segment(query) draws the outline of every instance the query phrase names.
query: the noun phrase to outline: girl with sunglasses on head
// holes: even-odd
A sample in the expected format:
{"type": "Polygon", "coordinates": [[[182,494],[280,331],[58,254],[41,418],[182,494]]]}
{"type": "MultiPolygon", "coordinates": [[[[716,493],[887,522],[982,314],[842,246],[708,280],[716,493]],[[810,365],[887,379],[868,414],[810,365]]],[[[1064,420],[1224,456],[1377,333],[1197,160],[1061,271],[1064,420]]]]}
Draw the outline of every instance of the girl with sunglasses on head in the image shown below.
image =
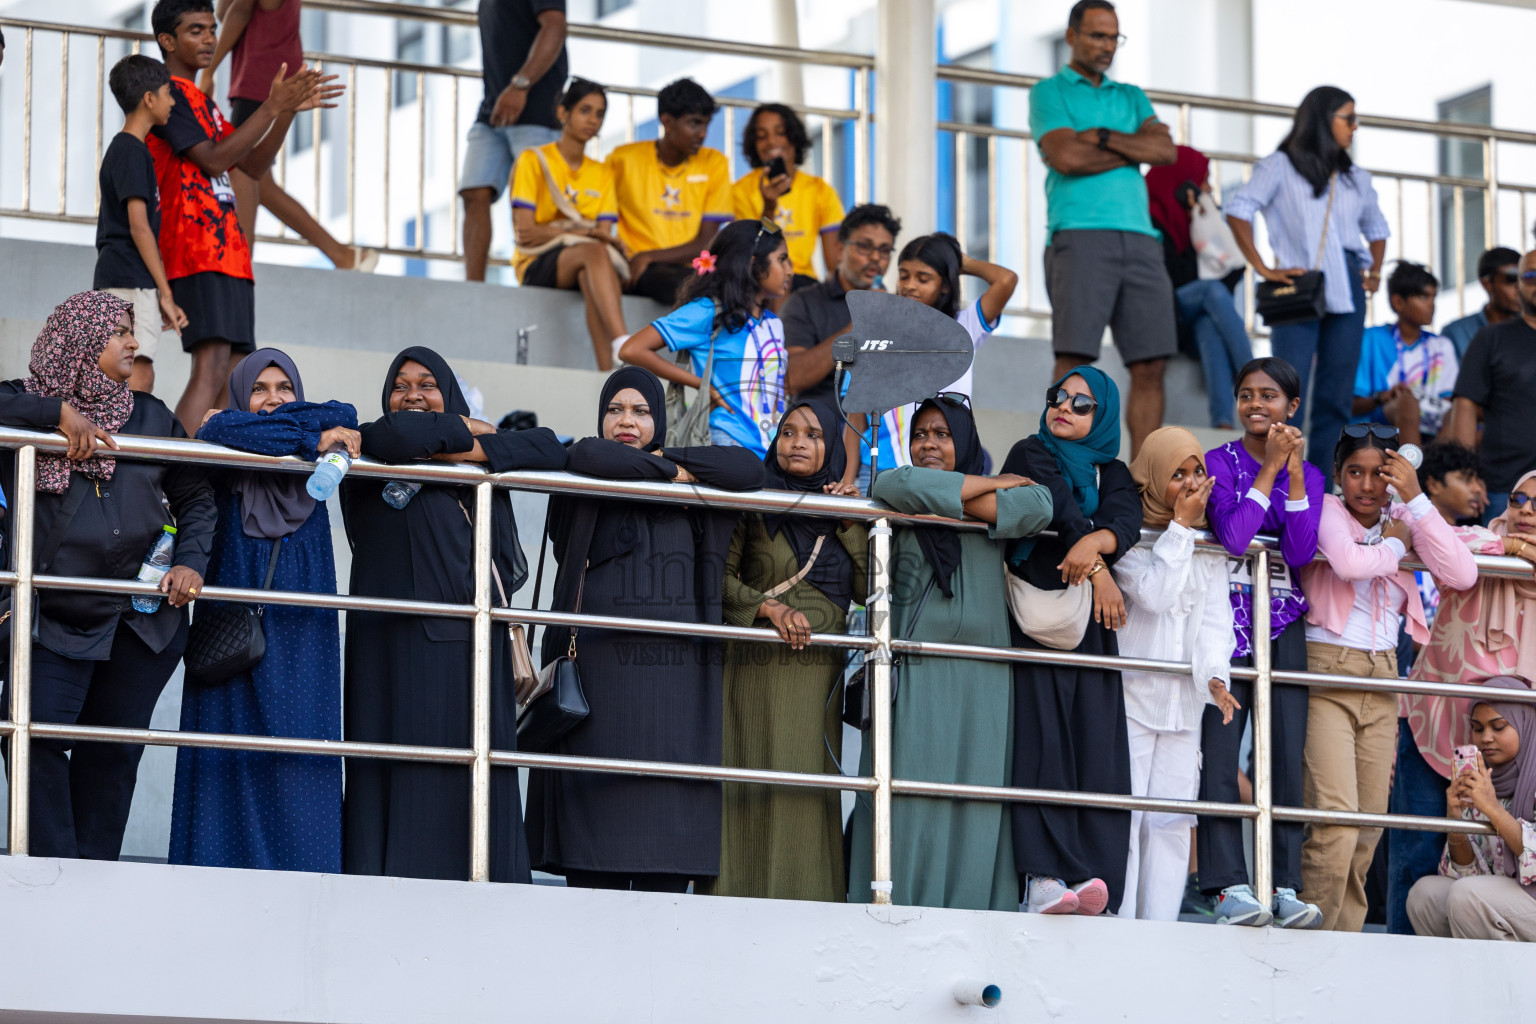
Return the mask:
{"type": "MultiPolygon", "coordinates": [[[[1006,540],[1036,535],[1050,520],[1050,492],[1020,474],[985,475],[982,445],[964,397],[945,394],[922,402],[913,427],[909,465],[881,472],[873,487],[874,497],[903,513],[977,519],[988,524],[987,532],[956,532],[937,525],[898,529],[895,539],[892,635],[915,640],[1000,647],[1007,645],[1005,578],[1001,560],[1006,540]]],[[[1002,662],[910,657],[902,661],[892,709],[892,771],[900,778],[994,786],[1008,785],[1015,729],[1008,667],[1002,662]]],[[[897,904],[1016,911],[1020,900],[1007,804],[897,796],[892,805],[893,901],[897,904]]],[[[868,798],[860,798],[853,812],[849,902],[871,901],[872,821],[868,798]]],[[[866,735],[860,774],[871,770],[870,745],[866,735]]]]}
{"type": "MultiPolygon", "coordinates": [[[[1001,316],[1017,285],[1018,276],[1006,268],[967,256],[954,236],[941,232],[916,238],[905,244],[898,257],[897,294],[937,309],[959,322],[971,337],[973,348],[978,350],[999,325],[1001,316]],[[961,279],[968,275],[980,278],[988,287],[974,303],[964,304],[961,279]]],[[[907,465],[911,427],[918,408],[914,403],[886,412],[882,420],[879,467],[907,465]]],[[[969,396],[973,395],[973,362],[958,379],[940,391],[969,396]]],[[[867,465],[869,448],[867,442],[861,448],[867,465]]],[[[863,416],[851,420],[863,430],[863,416]]]]}
{"type": "MultiPolygon", "coordinates": [[[[1400,616],[1406,611],[1408,632],[1419,643],[1429,639],[1422,600],[1412,572],[1399,566],[1411,550],[1445,586],[1460,590],[1475,584],[1478,572],[1472,555],[1420,489],[1415,468],[1398,451],[1398,429],[1382,424],[1346,425],[1334,451],[1335,478],[1343,496],[1325,496],[1317,543],[1324,558],[1301,570],[1310,605],[1306,618],[1308,672],[1395,680],[1398,676],[1396,653],[1400,616]]],[[[1313,687],[1310,694],[1304,760],[1304,795],[1306,807],[1353,812],[1386,813],[1396,740],[1397,701],[1393,693],[1313,687]]],[[[1303,889],[1321,911],[1321,928],[1358,932],[1367,911],[1364,883],[1381,829],[1313,825],[1302,850],[1303,889]]]]}
{"type": "Polygon", "coordinates": [[[701,390],[695,401],[712,402],[709,418],[712,444],[745,447],[762,459],[785,411],[784,373],[788,365],[782,323],[769,307],[788,294],[794,273],[781,228],[769,220],[738,220],[723,228],[693,262],[695,273],[683,286],[678,308],[630,337],[619,350],[620,361],[650,370],[659,378],[693,388],[705,388],[702,376],[709,368],[708,394],[701,390]],[[688,367],[672,360],[669,353],[687,353],[688,367]]]}
{"type": "MultiPolygon", "coordinates": [[[[1125,623],[1125,601],[1109,569],[1140,540],[1143,513],[1141,496],[1128,468],[1117,459],[1121,440],[1120,401],[1115,383],[1098,368],[1081,365],[1049,388],[1038,433],[1015,444],[1002,470],[1034,480],[1050,490],[1054,536],[1016,540],[1008,554],[1008,570],[1038,590],[1058,593],[1070,587],[1092,588],[1084,632],[1073,653],[1113,656],[1119,654],[1115,631],[1125,623]]],[[[1122,674],[1106,669],[1019,662],[1013,665],[1014,705],[1013,786],[1126,795],[1132,791],[1122,674]]],[[[1123,902],[1130,828],[1130,812],[1016,803],[1012,805],[1014,859],[1029,912],[1094,915],[1123,902]]],[[[1023,632],[1016,621],[1010,622],[1011,646],[1037,650],[1048,646],[1023,632]]]]}
{"type": "MultiPolygon", "coordinates": [[[[1211,529],[1230,556],[1228,581],[1235,626],[1234,665],[1252,665],[1252,583],[1245,555],[1257,534],[1278,535],[1280,551],[1270,562],[1270,637],[1271,665],[1278,670],[1302,671],[1307,667],[1303,619],[1308,604],[1293,576],[1315,557],[1325,480],[1321,471],[1301,457],[1305,446],[1300,430],[1288,424],[1299,406],[1301,384],[1295,369],[1283,359],[1261,358],[1247,363],[1238,373],[1234,390],[1237,415],[1245,430],[1243,436],[1206,453],[1207,470],[1214,481],[1207,509],[1211,529]]],[[[1219,923],[1262,927],[1274,920],[1282,927],[1316,927],[1318,908],[1300,901],[1302,825],[1276,822],[1273,835],[1273,892],[1257,896],[1249,886],[1246,850],[1240,819],[1202,816],[1197,829],[1198,886],[1207,897],[1219,897],[1215,912],[1219,923]]],[[[1249,680],[1233,679],[1231,689],[1238,707],[1230,721],[1214,707],[1203,711],[1200,800],[1241,803],[1239,752],[1254,688],[1249,680]]],[[[1305,687],[1276,684],[1271,688],[1272,790],[1275,805],[1299,806],[1302,799],[1302,757],[1307,725],[1308,695],[1305,687]]]]}
{"type": "MultiPolygon", "coordinates": [[[[1192,663],[1192,675],[1125,671],[1124,681],[1133,791],[1136,795],[1192,800],[1198,790],[1200,729],[1204,706],[1215,703],[1227,722],[1238,708],[1229,690],[1231,653],[1235,642],[1224,552],[1196,547],[1194,531],[1206,528],[1206,506],[1215,481],[1206,474],[1204,453],[1194,435],[1182,427],[1164,427],[1148,435],[1129,469],[1141,493],[1144,527],[1164,531],[1152,547],[1136,547],[1124,553],[1113,573],[1125,596],[1126,623],[1119,638],[1120,653],[1128,657],[1192,663]]],[[[1185,888],[1193,815],[1133,811],[1125,896],[1118,915],[1153,920],[1177,920],[1185,888]]]]}

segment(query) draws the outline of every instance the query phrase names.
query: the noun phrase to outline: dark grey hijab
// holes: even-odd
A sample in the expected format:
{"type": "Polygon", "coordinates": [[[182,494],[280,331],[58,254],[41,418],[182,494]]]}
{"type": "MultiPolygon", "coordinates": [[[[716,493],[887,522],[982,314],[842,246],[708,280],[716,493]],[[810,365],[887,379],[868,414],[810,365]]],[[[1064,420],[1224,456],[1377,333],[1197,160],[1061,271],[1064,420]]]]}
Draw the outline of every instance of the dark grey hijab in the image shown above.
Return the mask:
{"type": "MultiPolygon", "coordinates": [[[[305,490],[307,478],[304,474],[283,472],[238,472],[233,475],[231,489],[240,499],[243,532],[250,537],[276,539],[291,535],[307,520],[315,508],[316,502],[305,490]]],[[[276,366],[283,370],[292,382],[296,402],[305,401],[301,377],[291,358],[276,348],[260,348],[248,355],[230,373],[227,411],[249,413],[249,399],[256,380],[266,368],[276,366]]]]}

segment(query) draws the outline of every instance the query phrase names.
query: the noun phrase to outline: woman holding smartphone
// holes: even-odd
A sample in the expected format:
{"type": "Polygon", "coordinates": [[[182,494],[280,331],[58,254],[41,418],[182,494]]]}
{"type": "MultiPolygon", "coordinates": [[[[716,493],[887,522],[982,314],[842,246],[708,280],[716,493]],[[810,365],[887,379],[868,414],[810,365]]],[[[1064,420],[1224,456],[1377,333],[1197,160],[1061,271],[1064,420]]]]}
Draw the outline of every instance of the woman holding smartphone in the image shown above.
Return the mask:
{"type": "Polygon", "coordinates": [[[732,191],[734,214],[739,219],[767,218],[782,228],[794,269],[793,290],[817,284],[818,278],[813,260],[818,237],[821,243],[824,266],[830,270],[838,265],[843,247],[837,235],[844,213],[842,202],[830,182],[800,170],[800,165],[810,153],[811,143],[803,120],[787,105],[772,103],[756,107],[745,126],[741,140],[742,154],[752,169],[735,182],[732,191]]]}
{"type": "Polygon", "coordinates": [[[1536,704],[1498,699],[1500,691],[1530,692],[1524,681],[1507,675],[1488,679],[1489,697],[1473,705],[1469,728],[1476,744],[1474,763],[1459,763],[1447,795],[1446,816],[1492,824],[1495,835],[1448,834],[1438,874],[1418,880],[1408,895],[1407,912],[1417,934],[1447,937],[1536,942],[1536,704]]]}

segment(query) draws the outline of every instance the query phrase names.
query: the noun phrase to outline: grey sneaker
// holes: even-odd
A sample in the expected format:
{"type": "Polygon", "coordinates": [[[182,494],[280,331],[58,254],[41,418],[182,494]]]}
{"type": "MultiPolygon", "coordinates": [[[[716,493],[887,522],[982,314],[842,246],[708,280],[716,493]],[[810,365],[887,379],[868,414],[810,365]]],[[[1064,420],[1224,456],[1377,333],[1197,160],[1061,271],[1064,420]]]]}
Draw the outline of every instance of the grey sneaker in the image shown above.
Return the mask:
{"type": "Polygon", "coordinates": [[[1275,890],[1272,903],[1274,922],[1279,928],[1310,930],[1319,928],[1321,924],[1321,912],[1316,905],[1301,901],[1293,888],[1283,887],[1275,890]]]}
{"type": "Polygon", "coordinates": [[[1270,908],[1259,902],[1255,897],[1250,886],[1245,884],[1226,887],[1219,895],[1214,917],[1218,924],[1260,927],[1269,925],[1273,918],[1270,908]]]}

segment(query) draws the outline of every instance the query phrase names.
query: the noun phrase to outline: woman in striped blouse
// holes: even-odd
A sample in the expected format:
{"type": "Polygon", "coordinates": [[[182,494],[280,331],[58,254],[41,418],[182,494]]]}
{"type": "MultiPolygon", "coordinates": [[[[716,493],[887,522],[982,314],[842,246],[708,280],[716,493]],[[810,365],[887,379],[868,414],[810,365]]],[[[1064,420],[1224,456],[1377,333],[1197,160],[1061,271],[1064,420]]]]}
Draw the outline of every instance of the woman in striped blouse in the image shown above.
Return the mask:
{"type": "Polygon", "coordinates": [[[1311,390],[1311,430],[1306,449],[1314,463],[1324,466],[1351,414],[1352,390],[1363,336],[1367,294],[1377,291],[1389,230],[1367,171],[1354,165],[1348,152],[1357,124],[1353,97],[1337,87],[1321,86],[1311,91],[1298,108],[1292,128],[1275,153],[1255,164],[1251,178],[1226,201],[1226,212],[1236,240],[1257,275],[1269,281],[1288,284],[1308,269],[1322,270],[1327,309],[1321,319],[1272,326],[1273,354],[1294,366],[1299,373],[1302,403],[1294,415],[1298,423],[1306,420],[1314,358],[1317,384],[1311,390]],[[1262,210],[1276,266],[1267,265],[1254,245],[1252,220],[1262,210]]]}

